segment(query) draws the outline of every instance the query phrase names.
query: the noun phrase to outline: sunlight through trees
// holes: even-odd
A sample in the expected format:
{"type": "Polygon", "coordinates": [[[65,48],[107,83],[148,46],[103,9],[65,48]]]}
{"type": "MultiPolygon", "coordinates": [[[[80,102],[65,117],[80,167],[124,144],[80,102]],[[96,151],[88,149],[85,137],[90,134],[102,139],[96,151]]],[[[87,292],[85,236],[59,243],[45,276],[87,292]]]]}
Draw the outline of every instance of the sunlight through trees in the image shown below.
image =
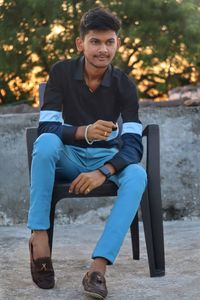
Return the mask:
{"type": "Polygon", "coordinates": [[[56,61],[76,56],[77,52],[75,48],[74,41],[78,33],[79,20],[83,13],[90,8],[100,5],[112,9],[122,20],[122,28],[120,34],[122,43],[114,63],[136,80],[141,98],[148,98],[153,100],[166,99],[168,90],[174,87],[198,82],[200,78],[200,5],[198,0],[149,0],[143,1],[137,0],[131,1],[127,0],[123,1],[95,1],[31,0],[0,0],[0,104],[6,104],[23,101],[36,102],[38,83],[47,79],[50,66],[56,61]]]}

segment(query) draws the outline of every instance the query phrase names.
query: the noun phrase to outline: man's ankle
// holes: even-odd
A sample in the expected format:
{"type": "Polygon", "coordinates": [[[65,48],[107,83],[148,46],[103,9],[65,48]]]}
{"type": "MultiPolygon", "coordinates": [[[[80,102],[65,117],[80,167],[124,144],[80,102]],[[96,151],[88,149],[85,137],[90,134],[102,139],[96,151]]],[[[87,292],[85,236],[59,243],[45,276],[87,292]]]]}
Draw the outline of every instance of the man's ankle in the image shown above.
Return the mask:
{"type": "Polygon", "coordinates": [[[95,258],[91,265],[88,273],[91,274],[93,272],[99,272],[103,275],[105,275],[106,271],[107,261],[105,258],[95,258]]]}
{"type": "Polygon", "coordinates": [[[35,230],[32,232],[31,239],[31,243],[33,247],[33,256],[34,260],[43,257],[50,257],[50,252],[48,236],[47,231],[45,230],[37,231],[39,230],[35,230]]]}
{"type": "Polygon", "coordinates": [[[36,235],[34,234],[39,235],[47,235],[47,230],[33,230],[32,233],[32,235],[36,235]]]}

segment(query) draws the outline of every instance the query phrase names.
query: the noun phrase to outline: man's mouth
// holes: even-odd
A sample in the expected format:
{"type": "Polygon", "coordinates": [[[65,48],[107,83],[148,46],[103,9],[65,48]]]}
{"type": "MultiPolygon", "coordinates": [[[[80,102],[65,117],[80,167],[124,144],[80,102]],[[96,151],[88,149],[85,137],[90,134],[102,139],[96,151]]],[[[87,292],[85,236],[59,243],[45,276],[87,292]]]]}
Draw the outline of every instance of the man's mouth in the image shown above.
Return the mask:
{"type": "Polygon", "coordinates": [[[108,59],[108,56],[95,56],[95,58],[102,59],[108,59]]]}

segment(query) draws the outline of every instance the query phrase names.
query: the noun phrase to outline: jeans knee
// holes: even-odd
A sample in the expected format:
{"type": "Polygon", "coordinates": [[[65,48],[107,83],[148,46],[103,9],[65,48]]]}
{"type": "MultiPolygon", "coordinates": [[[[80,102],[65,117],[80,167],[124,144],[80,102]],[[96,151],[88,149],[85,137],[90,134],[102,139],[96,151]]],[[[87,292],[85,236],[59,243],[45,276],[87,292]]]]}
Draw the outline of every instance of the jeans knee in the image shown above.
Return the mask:
{"type": "Polygon", "coordinates": [[[137,171],[138,175],[138,176],[140,179],[144,184],[146,187],[147,181],[147,175],[146,171],[141,165],[137,165],[138,169],[137,171]]]}
{"type": "Polygon", "coordinates": [[[136,182],[137,181],[139,183],[144,184],[145,187],[147,183],[147,175],[146,171],[141,165],[137,164],[130,164],[123,170],[124,174],[124,176],[132,182],[136,182]]]}
{"type": "Polygon", "coordinates": [[[60,147],[61,147],[62,143],[60,139],[57,135],[50,133],[42,133],[37,139],[34,144],[33,155],[34,156],[36,155],[43,159],[46,159],[53,156],[58,155],[60,147]]]}

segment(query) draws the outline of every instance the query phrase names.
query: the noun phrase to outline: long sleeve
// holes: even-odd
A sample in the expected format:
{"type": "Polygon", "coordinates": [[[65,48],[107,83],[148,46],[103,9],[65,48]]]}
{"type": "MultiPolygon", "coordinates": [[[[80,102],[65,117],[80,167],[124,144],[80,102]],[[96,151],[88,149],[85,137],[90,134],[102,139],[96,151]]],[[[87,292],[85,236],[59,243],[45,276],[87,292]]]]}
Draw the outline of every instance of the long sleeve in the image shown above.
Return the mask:
{"type": "Polygon", "coordinates": [[[138,114],[138,98],[136,88],[133,82],[124,74],[122,78],[121,78],[119,87],[121,87],[120,91],[121,113],[122,120],[121,141],[121,147],[118,153],[111,159],[107,162],[112,164],[117,171],[119,171],[128,165],[134,163],[138,163],[141,161],[143,153],[142,136],[142,125],[139,119],[138,114]],[[125,89],[126,93],[123,93],[125,89]]]}
{"type": "Polygon", "coordinates": [[[62,88],[61,83],[61,78],[60,66],[59,62],[52,66],[46,86],[44,96],[44,102],[41,108],[39,121],[38,134],[39,136],[43,133],[53,133],[57,135],[61,139],[64,144],[72,143],[74,141],[74,137],[77,127],[73,126],[64,125],[62,116],[63,96],[62,88]]]}

